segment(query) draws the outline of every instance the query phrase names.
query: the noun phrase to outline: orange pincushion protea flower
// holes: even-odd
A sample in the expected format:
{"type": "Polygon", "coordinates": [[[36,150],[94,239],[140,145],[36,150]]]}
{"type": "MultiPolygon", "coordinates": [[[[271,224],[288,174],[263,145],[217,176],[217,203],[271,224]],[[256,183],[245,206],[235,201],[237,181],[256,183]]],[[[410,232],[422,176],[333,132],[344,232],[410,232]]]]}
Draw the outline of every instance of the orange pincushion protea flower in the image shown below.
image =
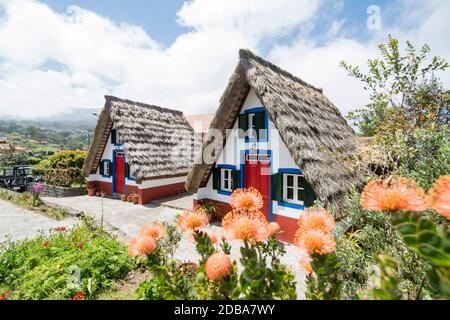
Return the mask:
{"type": "Polygon", "coordinates": [[[282,230],[280,226],[277,222],[270,222],[268,226],[268,233],[269,237],[275,236],[282,232],[282,230]]]}
{"type": "Polygon", "coordinates": [[[298,225],[301,230],[300,232],[305,232],[309,230],[318,230],[326,233],[330,232],[334,229],[335,225],[334,219],[330,213],[325,209],[307,208],[300,216],[298,221],[298,225]]]}
{"type": "Polygon", "coordinates": [[[294,244],[305,250],[309,255],[316,254],[323,255],[332,253],[335,251],[336,245],[335,241],[333,237],[330,233],[326,233],[322,231],[316,230],[309,230],[305,232],[300,232],[303,230],[299,229],[295,235],[294,244]]]}
{"type": "Polygon", "coordinates": [[[137,246],[137,240],[138,239],[134,238],[130,241],[129,247],[128,245],[128,252],[130,256],[136,257],[140,255],[140,252],[137,246]]]}
{"type": "Polygon", "coordinates": [[[156,240],[154,238],[146,236],[140,236],[137,240],[136,246],[139,251],[140,254],[143,255],[151,253],[155,250],[156,250],[157,246],[156,240]]]}
{"type": "Polygon", "coordinates": [[[300,259],[300,267],[308,274],[312,273],[313,271],[311,263],[312,262],[312,258],[309,256],[305,256],[300,259]]]}
{"type": "Polygon", "coordinates": [[[218,280],[223,278],[229,275],[232,269],[232,265],[230,257],[224,253],[213,253],[207,260],[205,264],[205,271],[208,279],[213,280],[218,280]]]}
{"type": "Polygon", "coordinates": [[[236,189],[233,193],[230,198],[230,204],[233,209],[243,210],[247,212],[254,211],[262,209],[263,205],[263,199],[261,194],[256,188],[250,187],[251,188],[240,189],[236,189]]]}
{"type": "Polygon", "coordinates": [[[222,226],[228,236],[226,237],[229,239],[236,239],[241,240],[248,241],[253,244],[257,242],[263,241],[267,240],[269,236],[269,232],[268,223],[263,214],[259,211],[248,213],[243,213],[237,210],[233,210],[224,217],[222,221],[222,226]]]}
{"type": "Polygon", "coordinates": [[[166,232],[164,227],[161,223],[157,222],[153,222],[153,223],[145,223],[140,232],[141,237],[142,236],[148,236],[153,238],[157,240],[165,236],[166,232]]]}
{"type": "Polygon", "coordinates": [[[207,226],[209,222],[208,219],[207,214],[203,211],[201,211],[197,210],[192,212],[190,211],[186,211],[184,212],[179,216],[177,224],[180,229],[184,231],[196,231],[201,229],[207,226]]]}
{"type": "Polygon", "coordinates": [[[380,179],[369,182],[364,189],[360,199],[361,208],[362,207],[367,210],[374,211],[425,211],[427,208],[424,191],[416,185],[416,183],[405,178],[395,176],[389,181],[380,180],[380,179]]]}
{"type": "Polygon", "coordinates": [[[428,192],[427,201],[429,207],[444,217],[450,220],[450,175],[446,175],[440,177],[433,185],[428,192]]]}

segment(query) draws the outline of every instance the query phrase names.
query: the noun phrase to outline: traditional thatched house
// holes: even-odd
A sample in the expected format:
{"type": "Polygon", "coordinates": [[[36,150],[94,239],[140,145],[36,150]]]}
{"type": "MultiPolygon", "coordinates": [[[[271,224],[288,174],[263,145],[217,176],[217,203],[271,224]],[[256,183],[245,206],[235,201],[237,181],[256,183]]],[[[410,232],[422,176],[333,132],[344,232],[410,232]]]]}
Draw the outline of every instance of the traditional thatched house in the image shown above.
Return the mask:
{"type": "Polygon", "coordinates": [[[306,206],[311,206],[317,198],[333,211],[337,218],[342,217],[343,194],[361,181],[361,177],[350,169],[345,160],[356,150],[357,140],[354,133],[334,105],[323,95],[322,91],[246,50],[241,50],[239,62],[220,101],[219,107],[211,124],[210,130],[203,146],[203,158],[198,160],[189,174],[186,187],[189,191],[196,192],[194,203],[212,200],[218,203],[226,213],[229,209],[229,202],[232,191],[236,188],[254,186],[261,192],[265,201],[263,211],[269,220],[278,222],[285,231],[281,239],[290,242],[297,227],[297,220],[306,206]],[[225,138],[220,140],[220,133],[225,138]]]}
{"type": "Polygon", "coordinates": [[[184,192],[185,180],[193,161],[194,132],[187,121],[182,112],[109,96],[106,96],[106,103],[99,117],[90,149],[83,168],[83,175],[88,177],[88,183],[95,186],[98,191],[103,191],[110,195],[117,194],[128,194],[135,191],[139,196],[139,203],[143,204],[155,199],[178,194],[184,192]]]}

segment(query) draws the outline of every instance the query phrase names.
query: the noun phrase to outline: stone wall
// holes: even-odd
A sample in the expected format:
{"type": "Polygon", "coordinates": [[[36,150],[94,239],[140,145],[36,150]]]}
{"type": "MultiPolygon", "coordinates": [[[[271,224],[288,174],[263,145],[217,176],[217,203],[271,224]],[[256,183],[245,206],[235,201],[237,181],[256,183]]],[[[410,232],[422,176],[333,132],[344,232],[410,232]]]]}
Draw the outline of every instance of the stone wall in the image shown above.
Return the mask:
{"type": "MultiPolygon", "coordinates": [[[[43,184],[47,187],[46,188],[41,194],[43,196],[62,198],[63,197],[71,197],[85,195],[86,193],[86,189],[84,188],[72,188],[53,186],[43,184]]],[[[26,191],[33,192],[33,185],[37,183],[29,183],[27,186],[26,191]]]]}

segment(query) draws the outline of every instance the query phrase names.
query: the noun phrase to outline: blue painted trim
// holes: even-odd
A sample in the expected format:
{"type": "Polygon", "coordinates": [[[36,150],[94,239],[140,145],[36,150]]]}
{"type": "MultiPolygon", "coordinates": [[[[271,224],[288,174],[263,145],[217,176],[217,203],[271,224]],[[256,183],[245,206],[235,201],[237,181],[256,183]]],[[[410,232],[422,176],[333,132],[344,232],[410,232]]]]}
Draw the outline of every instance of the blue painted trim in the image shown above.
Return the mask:
{"type": "Polygon", "coordinates": [[[218,190],[217,193],[222,195],[231,196],[232,192],[226,191],[218,190]]]}
{"type": "Polygon", "coordinates": [[[302,170],[298,169],[290,168],[279,168],[278,173],[295,174],[303,174],[302,170]]]}
{"type": "MultiPolygon", "coordinates": [[[[305,209],[304,205],[302,205],[291,203],[284,201],[278,201],[278,205],[284,207],[292,208],[294,209],[303,210],[305,209]]],[[[303,174],[302,170],[294,168],[279,168],[278,173],[287,174],[296,174],[301,175],[303,174]]]]}
{"type": "Polygon", "coordinates": [[[236,166],[232,165],[221,164],[216,166],[218,169],[229,169],[236,170],[236,166]]]}
{"type": "Polygon", "coordinates": [[[295,204],[287,202],[282,201],[278,201],[278,205],[283,207],[294,208],[292,209],[304,210],[304,205],[295,204]]]}
{"type": "Polygon", "coordinates": [[[241,182],[240,181],[241,188],[245,188],[245,159],[247,154],[266,154],[270,155],[270,165],[269,186],[269,222],[273,222],[273,211],[272,188],[272,180],[271,178],[273,171],[272,150],[265,150],[261,149],[251,150],[245,149],[247,150],[241,150],[240,154],[241,182]]]}
{"type": "Polygon", "coordinates": [[[244,114],[255,113],[262,112],[266,115],[265,116],[266,136],[265,139],[253,138],[251,139],[247,136],[245,136],[245,143],[258,142],[268,142],[269,140],[269,129],[268,114],[266,108],[262,107],[257,107],[245,110],[244,109],[244,114]]]}

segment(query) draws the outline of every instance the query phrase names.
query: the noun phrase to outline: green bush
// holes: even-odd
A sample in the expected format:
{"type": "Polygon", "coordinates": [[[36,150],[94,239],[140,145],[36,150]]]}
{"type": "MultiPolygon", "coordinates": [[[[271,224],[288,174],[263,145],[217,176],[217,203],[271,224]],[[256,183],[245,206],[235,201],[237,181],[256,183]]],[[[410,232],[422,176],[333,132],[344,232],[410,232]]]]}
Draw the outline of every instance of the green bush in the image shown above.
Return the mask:
{"type": "Polygon", "coordinates": [[[126,248],[101,230],[91,226],[82,226],[66,231],[53,231],[47,236],[41,235],[33,239],[6,243],[0,247],[0,288],[13,290],[12,299],[72,299],[76,292],[82,291],[87,299],[93,299],[100,293],[111,288],[117,279],[122,279],[131,270],[133,265],[132,261],[128,256],[126,248]],[[79,270],[79,279],[77,275],[79,270]]]}
{"type": "Polygon", "coordinates": [[[64,169],[75,168],[82,169],[85,160],[87,155],[87,151],[71,150],[62,150],[64,151],[59,151],[55,154],[50,156],[45,160],[41,161],[36,168],[43,169],[64,169]]]}

